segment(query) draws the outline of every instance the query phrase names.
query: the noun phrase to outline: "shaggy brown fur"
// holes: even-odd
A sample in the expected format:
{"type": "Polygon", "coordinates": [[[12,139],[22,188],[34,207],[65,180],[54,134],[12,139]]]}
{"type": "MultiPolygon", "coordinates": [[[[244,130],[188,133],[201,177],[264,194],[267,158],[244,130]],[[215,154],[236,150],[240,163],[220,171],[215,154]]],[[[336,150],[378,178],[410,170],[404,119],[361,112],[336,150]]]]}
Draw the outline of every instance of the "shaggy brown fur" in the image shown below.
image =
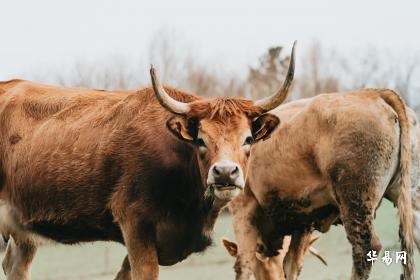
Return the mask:
{"type": "Polygon", "coordinates": [[[231,117],[245,112],[250,118],[254,118],[262,114],[264,112],[260,108],[253,105],[254,102],[250,100],[240,99],[235,99],[220,97],[214,99],[205,101],[195,102],[190,111],[189,115],[193,116],[197,116],[200,118],[205,118],[221,122],[226,122],[231,117]]]}
{"type": "MultiPolygon", "coordinates": [[[[34,253],[28,254],[27,245],[36,246],[40,237],[67,244],[108,239],[127,245],[128,254],[118,278],[156,279],[158,275],[158,265],[171,265],[184,259],[193,252],[203,251],[210,243],[214,224],[220,210],[228,201],[212,196],[204,196],[207,186],[205,182],[211,164],[220,157],[220,151],[239,164],[246,174],[249,151],[243,151],[243,132],[254,128],[253,121],[260,111],[247,100],[228,98],[206,100],[170,87],[165,88],[174,99],[191,104],[191,111],[186,117],[175,116],[161,107],[151,88],[123,91],[104,91],[55,87],[24,81],[15,80],[0,83],[0,180],[0,230],[4,235],[13,237],[18,246],[11,246],[8,255],[26,257],[25,261],[9,258],[3,263],[8,278],[27,279],[29,265],[34,253]],[[206,153],[198,153],[197,134],[200,129],[209,142],[206,153]]],[[[266,137],[274,128],[273,123],[267,123],[267,129],[262,118],[258,124],[259,129],[264,128],[266,137]]]]}

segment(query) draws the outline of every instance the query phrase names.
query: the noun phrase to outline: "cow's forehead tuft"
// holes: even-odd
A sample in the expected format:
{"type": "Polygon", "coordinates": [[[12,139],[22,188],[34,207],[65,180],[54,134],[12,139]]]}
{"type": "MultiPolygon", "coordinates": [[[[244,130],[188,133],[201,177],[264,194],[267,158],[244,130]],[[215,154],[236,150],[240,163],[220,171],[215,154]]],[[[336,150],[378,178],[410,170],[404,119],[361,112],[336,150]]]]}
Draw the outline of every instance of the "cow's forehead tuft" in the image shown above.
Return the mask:
{"type": "Polygon", "coordinates": [[[196,116],[203,119],[204,118],[214,121],[224,123],[228,122],[232,119],[239,118],[243,116],[252,117],[258,116],[262,113],[261,108],[254,106],[254,102],[251,100],[236,98],[222,97],[214,98],[214,99],[198,101],[191,104],[191,110],[190,114],[196,116]]]}

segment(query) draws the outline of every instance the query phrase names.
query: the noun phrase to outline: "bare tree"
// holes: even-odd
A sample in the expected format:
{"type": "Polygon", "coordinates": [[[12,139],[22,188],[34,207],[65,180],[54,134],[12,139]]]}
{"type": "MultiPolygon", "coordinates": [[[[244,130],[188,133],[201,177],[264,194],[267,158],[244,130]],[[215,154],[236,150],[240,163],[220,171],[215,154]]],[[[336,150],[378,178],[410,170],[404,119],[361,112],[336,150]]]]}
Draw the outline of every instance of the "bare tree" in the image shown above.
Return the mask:
{"type": "MultiPolygon", "coordinates": [[[[79,59],[69,67],[53,68],[42,71],[38,71],[33,75],[36,80],[65,86],[107,89],[115,89],[134,88],[149,84],[148,69],[151,62],[156,65],[160,75],[165,83],[176,87],[180,87],[203,96],[244,96],[248,98],[260,98],[278,89],[283,81],[290,58],[288,54],[283,54],[283,47],[277,46],[269,48],[258,60],[257,64],[248,68],[247,74],[243,77],[236,73],[230,73],[226,70],[222,59],[216,63],[206,63],[194,49],[191,44],[179,34],[170,29],[161,29],[153,37],[149,45],[148,51],[143,57],[136,61],[120,54],[112,54],[94,60],[90,59],[79,59]]],[[[364,87],[388,87],[397,91],[402,95],[406,102],[414,107],[420,101],[420,97],[417,93],[420,89],[419,77],[420,73],[420,59],[419,54],[406,54],[398,57],[372,47],[360,55],[346,56],[332,49],[325,48],[318,42],[314,42],[307,52],[303,51],[292,91],[291,98],[311,97],[321,93],[334,92],[364,87]]]]}
{"type": "Polygon", "coordinates": [[[310,48],[307,54],[303,56],[303,61],[301,69],[302,73],[298,79],[296,88],[298,92],[295,96],[304,97],[311,97],[321,93],[337,92],[343,88],[343,81],[339,78],[344,76],[349,71],[348,66],[344,60],[333,50],[328,50],[326,53],[319,42],[314,42],[310,48]]]}
{"type": "Polygon", "coordinates": [[[250,67],[249,69],[247,78],[245,82],[247,87],[246,93],[247,97],[259,98],[277,90],[280,87],[286,73],[288,65],[290,60],[290,56],[282,56],[283,47],[279,46],[269,48],[267,52],[260,57],[258,65],[255,67],[250,67]]]}
{"type": "Polygon", "coordinates": [[[34,76],[36,80],[70,87],[79,87],[103,89],[123,89],[137,87],[139,86],[141,78],[136,75],[138,72],[133,64],[123,55],[112,54],[102,58],[94,60],[78,60],[73,64],[67,67],[53,68],[46,71],[36,72],[34,76]]]}
{"type": "Polygon", "coordinates": [[[198,55],[194,53],[190,43],[186,40],[182,38],[182,35],[168,28],[162,28],[157,31],[152,38],[148,50],[148,55],[149,64],[154,64],[158,69],[160,77],[166,83],[176,86],[181,86],[181,81],[185,80],[188,74],[186,70],[191,69],[191,65],[197,58],[198,55]]]}

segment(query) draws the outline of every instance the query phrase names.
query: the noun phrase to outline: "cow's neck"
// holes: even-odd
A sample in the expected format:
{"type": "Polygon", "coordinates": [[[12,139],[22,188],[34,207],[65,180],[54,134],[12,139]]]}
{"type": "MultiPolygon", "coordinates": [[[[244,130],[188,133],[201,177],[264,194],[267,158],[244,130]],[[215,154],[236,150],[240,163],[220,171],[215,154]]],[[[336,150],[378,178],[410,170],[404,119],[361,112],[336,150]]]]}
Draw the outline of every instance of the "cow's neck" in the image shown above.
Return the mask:
{"type": "Polygon", "coordinates": [[[182,155],[184,159],[189,161],[189,165],[188,171],[184,174],[186,178],[185,185],[179,187],[181,192],[185,194],[186,198],[182,204],[182,209],[178,209],[177,207],[168,209],[168,215],[164,215],[157,225],[157,243],[159,263],[163,265],[171,265],[184,259],[192,253],[204,251],[212,242],[213,229],[222,205],[216,201],[211,197],[205,197],[205,187],[201,179],[198,164],[194,154],[191,150],[187,150],[188,152],[182,155]]]}
{"type": "Polygon", "coordinates": [[[193,152],[190,163],[192,168],[190,170],[192,171],[191,178],[197,178],[196,183],[198,188],[204,191],[199,194],[202,201],[201,206],[202,204],[203,222],[203,233],[210,237],[212,234],[216,220],[221,210],[226,204],[226,202],[222,202],[217,200],[215,200],[213,196],[205,196],[204,193],[206,189],[205,181],[200,174],[199,166],[196,155],[193,152]]]}

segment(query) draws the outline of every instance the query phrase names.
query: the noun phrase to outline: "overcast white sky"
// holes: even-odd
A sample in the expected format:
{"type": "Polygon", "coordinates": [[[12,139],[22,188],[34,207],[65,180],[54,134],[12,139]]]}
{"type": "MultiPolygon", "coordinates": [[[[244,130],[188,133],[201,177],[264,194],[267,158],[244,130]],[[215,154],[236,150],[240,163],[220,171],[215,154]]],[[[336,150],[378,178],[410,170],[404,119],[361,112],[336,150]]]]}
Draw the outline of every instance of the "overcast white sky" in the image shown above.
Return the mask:
{"type": "Polygon", "coordinates": [[[257,1],[233,0],[189,1],[185,0],[167,1],[156,0],[139,1],[79,0],[64,1],[54,0],[20,1],[2,0],[0,6],[0,80],[17,77],[30,78],[33,72],[51,65],[67,65],[76,59],[102,57],[112,53],[122,53],[129,57],[137,57],[147,49],[151,38],[158,29],[167,28],[180,34],[207,58],[220,57],[227,60],[229,66],[241,68],[251,63],[270,46],[277,45],[290,46],[294,39],[298,39],[300,51],[309,45],[315,40],[319,40],[324,46],[334,47],[340,51],[350,53],[359,52],[370,46],[374,46],[396,52],[414,52],[420,50],[420,1],[353,0],[349,1],[329,0],[257,1]]]}

